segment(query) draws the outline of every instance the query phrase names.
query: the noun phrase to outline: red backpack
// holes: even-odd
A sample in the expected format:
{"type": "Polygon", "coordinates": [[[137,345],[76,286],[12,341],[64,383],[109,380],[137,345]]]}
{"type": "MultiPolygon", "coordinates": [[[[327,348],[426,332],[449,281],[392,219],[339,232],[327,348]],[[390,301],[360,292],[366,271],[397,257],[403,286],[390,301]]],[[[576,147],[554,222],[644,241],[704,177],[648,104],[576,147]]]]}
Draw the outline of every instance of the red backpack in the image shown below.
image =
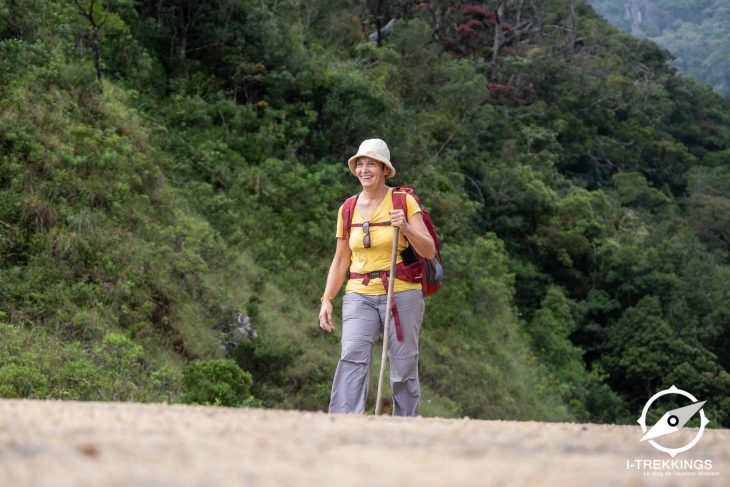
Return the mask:
{"type": "MultiPolygon", "coordinates": [[[[413,195],[421,210],[424,223],[435,245],[437,255],[432,259],[428,259],[417,254],[410,245],[401,254],[403,262],[397,265],[396,278],[411,282],[421,282],[423,295],[428,296],[434,294],[442,287],[443,273],[442,260],[439,241],[434,224],[428,211],[421,205],[420,200],[414,193],[413,188],[407,188],[395,187],[392,194],[394,209],[402,209],[407,216],[407,194],[413,195]],[[406,252],[411,256],[409,260],[406,256],[406,252]],[[411,263],[406,263],[408,259],[411,263]]],[[[359,193],[344,201],[342,213],[343,221],[343,239],[348,239],[351,227],[363,226],[359,224],[353,224],[352,220],[359,193]]],[[[379,223],[370,223],[371,226],[391,225],[389,221],[379,223]]]]}

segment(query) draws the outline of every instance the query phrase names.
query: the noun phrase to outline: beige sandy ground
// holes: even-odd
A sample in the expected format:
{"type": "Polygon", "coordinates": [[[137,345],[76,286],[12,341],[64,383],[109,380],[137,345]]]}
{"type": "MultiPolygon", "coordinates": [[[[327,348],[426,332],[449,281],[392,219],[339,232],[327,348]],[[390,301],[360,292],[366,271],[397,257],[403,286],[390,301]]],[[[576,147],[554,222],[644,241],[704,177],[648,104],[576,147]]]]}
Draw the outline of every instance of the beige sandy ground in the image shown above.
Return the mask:
{"type": "Polygon", "coordinates": [[[0,400],[0,486],[165,486],[310,485],[327,486],[452,485],[579,486],[730,485],[730,430],[707,430],[695,448],[677,456],[677,460],[711,460],[713,477],[697,476],[697,472],[681,468],[682,476],[648,477],[636,469],[627,470],[627,459],[671,459],[639,440],[641,432],[638,426],[408,418],[337,416],[304,412],[138,404],[0,400]]]}

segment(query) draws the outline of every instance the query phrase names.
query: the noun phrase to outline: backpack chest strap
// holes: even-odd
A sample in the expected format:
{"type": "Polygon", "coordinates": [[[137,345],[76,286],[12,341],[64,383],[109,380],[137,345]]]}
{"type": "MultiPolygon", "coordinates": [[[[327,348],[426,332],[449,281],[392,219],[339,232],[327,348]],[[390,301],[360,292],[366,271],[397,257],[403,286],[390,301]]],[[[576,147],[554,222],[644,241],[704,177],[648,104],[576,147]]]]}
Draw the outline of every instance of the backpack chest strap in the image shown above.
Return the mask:
{"type": "MultiPolygon", "coordinates": [[[[369,226],[390,226],[391,222],[389,221],[385,221],[387,222],[369,222],[369,226]]],[[[362,223],[353,223],[349,226],[354,227],[363,227],[362,223]]]]}

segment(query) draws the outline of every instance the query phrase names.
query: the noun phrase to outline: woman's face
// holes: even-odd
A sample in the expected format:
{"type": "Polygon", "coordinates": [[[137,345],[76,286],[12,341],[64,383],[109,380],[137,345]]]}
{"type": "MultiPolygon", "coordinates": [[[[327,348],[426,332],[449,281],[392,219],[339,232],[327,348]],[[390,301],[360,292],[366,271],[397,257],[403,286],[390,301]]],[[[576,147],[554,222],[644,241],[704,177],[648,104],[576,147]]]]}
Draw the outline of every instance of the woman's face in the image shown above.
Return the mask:
{"type": "Polygon", "coordinates": [[[369,188],[376,188],[385,185],[385,167],[383,163],[368,157],[361,157],[356,162],[355,172],[360,182],[364,189],[369,188]]]}

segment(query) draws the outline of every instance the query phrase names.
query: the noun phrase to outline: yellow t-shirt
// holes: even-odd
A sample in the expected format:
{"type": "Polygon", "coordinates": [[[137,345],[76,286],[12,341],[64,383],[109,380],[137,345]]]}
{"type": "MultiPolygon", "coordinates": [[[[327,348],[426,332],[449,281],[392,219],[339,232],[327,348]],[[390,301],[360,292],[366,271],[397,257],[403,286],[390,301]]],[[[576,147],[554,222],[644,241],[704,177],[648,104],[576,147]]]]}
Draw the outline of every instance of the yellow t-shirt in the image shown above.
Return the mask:
{"type": "MultiPolygon", "coordinates": [[[[371,248],[364,248],[364,232],[362,227],[354,227],[350,228],[349,245],[352,253],[350,268],[350,272],[361,274],[383,270],[389,270],[391,258],[393,229],[391,226],[370,226],[370,231],[371,248]]],[[[373,278],[366,287],[362,283],[363,279],[350,279],[346,286],[346,293],[355,292],[366,295],[381,295],[386,293],[380,278],[373,278]]],[[[370,219],[371,223],[390,221],[390,213],[393,209],[392,193],[394,188],[389,188],[388,192],[370,219]]],[[[398,292],[410,290],[421,290],[421,282],[407,282],[396,278],[393,291],[398,292]]],[[[414,197],[406,194],[407,215],[409,219],[421,210],[414,197]]],[[[338,211],[336,237],[342,239],[343,233],[342,205],[338,211]]],[[[401,233],[399,237],[397,263],[403,262],[400,253],[409,245],[401,233]]],[[[355,206],[352,221],[353,225],[365,222],[355,206]]]]}

